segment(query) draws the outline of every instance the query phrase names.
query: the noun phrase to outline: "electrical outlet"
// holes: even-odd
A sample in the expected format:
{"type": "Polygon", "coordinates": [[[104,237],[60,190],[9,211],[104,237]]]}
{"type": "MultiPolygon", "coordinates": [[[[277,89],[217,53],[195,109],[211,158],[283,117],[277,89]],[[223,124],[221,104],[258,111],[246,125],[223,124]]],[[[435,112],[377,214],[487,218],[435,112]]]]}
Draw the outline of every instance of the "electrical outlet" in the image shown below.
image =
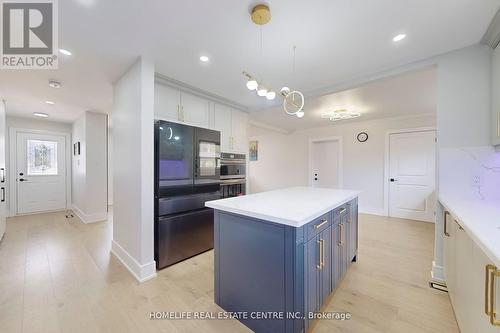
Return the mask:
{"type": "Polygon", "coordinates": [[[472,181],[474,186],[481,186],[481,179],[479,175],[474,175],[472,181]]]}

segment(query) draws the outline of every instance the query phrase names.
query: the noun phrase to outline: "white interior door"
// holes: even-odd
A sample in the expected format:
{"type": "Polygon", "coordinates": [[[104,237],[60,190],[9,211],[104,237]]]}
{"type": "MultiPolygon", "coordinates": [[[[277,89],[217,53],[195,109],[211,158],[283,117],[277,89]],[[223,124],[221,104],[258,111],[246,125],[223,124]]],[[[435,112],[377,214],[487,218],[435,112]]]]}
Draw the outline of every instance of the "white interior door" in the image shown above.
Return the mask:
{"type": "Polygon", "coordinates": [[[50,135],[22,132],[18,132],[16,144],[16,159],[17,211],[18,214],[25,214],[45,211],[62,210],[66,208],[66,141],[64,136],[50,135]]]}
{"type": "Polygon", "coordinates": [[[312,179],[311,183],[313,187],[326,188],[340,188],[340,167],[339,163],[340,159],[340,148],[338,140],[331,140],[329,141],[320,141],[311,143],[311,175],[312,179]]]}
{"type": "Polygon", "coordinates": [[[389,166],[389,215],[395,217],[425,221],[434,222],[435,203],[436,161],[435,139],[436,137],[435,131],[425,131],[421,132],[390,134],[389,166]]]}

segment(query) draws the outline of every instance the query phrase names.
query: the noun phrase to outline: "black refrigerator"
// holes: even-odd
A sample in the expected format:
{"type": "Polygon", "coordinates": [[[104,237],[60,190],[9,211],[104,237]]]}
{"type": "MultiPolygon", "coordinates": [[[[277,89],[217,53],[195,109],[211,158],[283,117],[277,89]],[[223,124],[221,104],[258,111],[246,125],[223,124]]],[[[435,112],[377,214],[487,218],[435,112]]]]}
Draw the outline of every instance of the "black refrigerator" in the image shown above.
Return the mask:
{"type": "Polygon", "coordinates": [[[205,201],[220,199],[220,132],[156,119],[155,124],[155,257],[157,268],[161,269],[206,251],[213,248],[213,210],[205,207],[205,201]]]}

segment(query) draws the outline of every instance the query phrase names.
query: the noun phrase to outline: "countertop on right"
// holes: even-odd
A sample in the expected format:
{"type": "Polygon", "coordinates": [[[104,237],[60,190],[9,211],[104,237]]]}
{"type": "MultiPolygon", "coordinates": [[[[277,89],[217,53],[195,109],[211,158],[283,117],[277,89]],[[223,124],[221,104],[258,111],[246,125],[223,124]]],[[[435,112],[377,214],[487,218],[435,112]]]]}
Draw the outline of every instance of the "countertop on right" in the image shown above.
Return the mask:
{"type": "Polygon", "coordinates": [[[459,221],[465,230],[476,243],[497,266],[500,267],[500,200],[482,200],[478,198],[462,198],[451,195],[439,194],[439,200],[442,205],[454,215],[459,221]]]}

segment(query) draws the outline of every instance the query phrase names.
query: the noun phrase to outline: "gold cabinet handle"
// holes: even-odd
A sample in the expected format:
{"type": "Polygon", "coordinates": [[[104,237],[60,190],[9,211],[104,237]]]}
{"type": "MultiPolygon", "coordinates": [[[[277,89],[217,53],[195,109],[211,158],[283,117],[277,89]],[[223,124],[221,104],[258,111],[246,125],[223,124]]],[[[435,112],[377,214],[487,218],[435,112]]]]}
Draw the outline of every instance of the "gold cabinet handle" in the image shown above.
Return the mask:
{"type": "Polygon", "coordinates": [[[328,223],[328,220],[324,219],[320,220],[320,223],[314,226],[315,229],[319,229],[320,228],[327,223],[328,223]]]}
{"type": "Polygon", "coordinates": [[[182,121],[185,122],[184,111],[184,109],[182,105],[181,108],[181,113],[182,121]]]}
{"type": "Polygon", "coordinates": [[[459,224],[457,220],[454,220],[454,221],[457,225],[459,228],[459,230],[464,231],[463,227],[459,224]]]}
{"type": "Polygon", "coordinates": [[[498,271],[496,266],[488,265],[487,266],[487,272],[488,270],[488,266],[492,266],[489,270],[489,306],[490,307],[486,306],[487,313],[489,309],[490,323],[494,326],[500,326],[500,320],[497,320],[496,315],[497,314],[495,308],[496,304],[496,277],[500,277],[500,271],[498,271]]]}
{"type": "Polygon", "coordinates": [[[489,264],[485,266],[485,314],[489,316],[490,316],[491,312],[490,304],[489,299],[489,293],[490,281],[489,283],[490,277],[491,272],[492,272],[496,270],[496,266],[489,264]]]}
{"type": "Polygon", "coordinates": [[[340,234],[339,241],[338,245],[341,246],[343,246],[343,224],[341,224],[343,223],[339,224],[339,230],[340,234]]]}
{"type": "Polygon", "coordinates": [[[346,208],[342,208],[344,209],[341,209],[339,213],[340,215],[346,212],[346,208]]]}
{"type": "Polygon", "coordinates": [[[320,240],[317,241],[319,253],[319,264],[317,264],[317,269],[320,270],[322,269],[322,241],[320,240]]]}
{"type": "Polygon", "coordinates": [[[321,244],[321,268],[322,270],[325,265],[325,260],[324,262],[325,254],[325,250],[324,252],[325,247],[324,244],[324,240],[322,239],[320,240],[321,244]]]}
{"type": "Polygon", "coordinates": [[[450,237],[450,235],[447,230],[447,216],[451,215],[450,214],[449,211],[444,211],[444,220],[443,224],[444,226],[443,228],[444,236],[449,237],[450,237]]]}

